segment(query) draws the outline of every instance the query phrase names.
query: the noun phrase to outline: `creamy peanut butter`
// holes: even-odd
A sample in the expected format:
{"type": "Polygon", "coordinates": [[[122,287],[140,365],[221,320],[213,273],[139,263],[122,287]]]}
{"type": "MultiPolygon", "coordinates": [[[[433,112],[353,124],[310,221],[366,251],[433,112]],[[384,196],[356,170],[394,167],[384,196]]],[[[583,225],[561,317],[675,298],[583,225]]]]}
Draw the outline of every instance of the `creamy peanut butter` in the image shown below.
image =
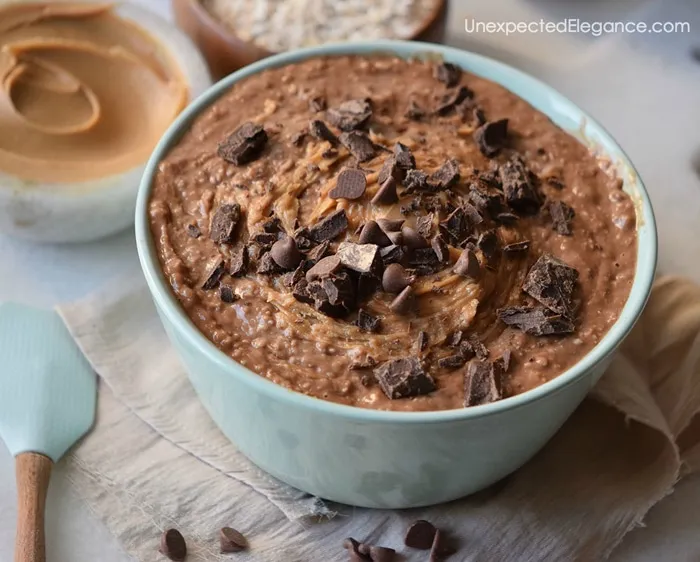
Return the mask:
{"type": "Polygon", "coordinates": [[[110,4],[46,3],[10,4],[0,8],[0,171],[28,180],[58,183],[77,182],[118,174],[145,161],[164,131],[186,103],[188,92],[183,76],[160,44],[144,30],[118,16],[110,4]]]}

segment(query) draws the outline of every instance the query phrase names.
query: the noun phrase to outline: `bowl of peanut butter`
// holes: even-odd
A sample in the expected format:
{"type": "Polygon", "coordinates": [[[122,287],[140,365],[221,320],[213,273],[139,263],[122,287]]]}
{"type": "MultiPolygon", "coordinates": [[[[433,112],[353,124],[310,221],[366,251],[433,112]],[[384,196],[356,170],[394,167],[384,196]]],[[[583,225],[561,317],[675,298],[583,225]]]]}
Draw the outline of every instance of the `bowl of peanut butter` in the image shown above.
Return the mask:
{"type": "Polygon", "coordinates": [[[158,140],[187,103],[211,84],[203,59],[185,36],[153,14],[134,5],[84,2],[13,2],[0,7],[0,167],[0,232],[36,241],[55,242],[75,242],[93,240],[124,229],[131,224],[136,193],[144,164],[158,140]]]}

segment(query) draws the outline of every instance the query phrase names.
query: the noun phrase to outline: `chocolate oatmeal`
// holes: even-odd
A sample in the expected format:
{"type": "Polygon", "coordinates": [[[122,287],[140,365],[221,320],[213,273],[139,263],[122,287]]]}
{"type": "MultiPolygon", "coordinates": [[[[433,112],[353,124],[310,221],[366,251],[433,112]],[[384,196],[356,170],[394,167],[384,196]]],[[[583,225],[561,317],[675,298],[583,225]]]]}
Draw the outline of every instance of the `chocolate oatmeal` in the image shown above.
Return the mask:
{"type": "Polygon", "coordinates": [[[236,361],[276,383],[311,396],[360,407],[395,410],[442,410],[482,404],[526,391],[559,375],[594,347],[617,319],[631,288],[635,268],[636,236],[634,207],[617,177],[582,145],[531,106],[499,85],[469,74],[455,66],[383,56],[319,58],[267,71],[240,82],[200,115],[158,168],[150,204],[151,227],[164,273],[182,307],[203,334],[236,361]]]}

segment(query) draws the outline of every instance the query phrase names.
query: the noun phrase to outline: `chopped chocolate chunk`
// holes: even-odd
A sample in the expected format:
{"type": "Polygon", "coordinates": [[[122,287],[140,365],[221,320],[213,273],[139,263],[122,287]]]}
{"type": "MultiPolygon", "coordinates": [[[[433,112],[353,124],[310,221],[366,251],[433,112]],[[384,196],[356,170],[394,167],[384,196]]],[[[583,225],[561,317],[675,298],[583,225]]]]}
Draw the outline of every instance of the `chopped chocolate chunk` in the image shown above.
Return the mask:
{"type": "Polygon", "coordinates": [[[320,312],[330,317],[337,318],[345,316],[353,306],[355,301],[355,295],[353,285],[351,280],[347,273],[340,272],[340,273],[315,281],[309,283],[307,289],[314,301],[314,307],[320,312]]]}
{"type": "Polygon", "coordinates": [[[332,108],[327,111],[327,117],[332,125],[344,131],[352,131],[362,127],[369,120],[372,115],[372,105],[365,99],[357,99],[346,101],[336,108],[332,108]]]}
{"type": "Polygon", "coordinates": [[[432,249],[438,261],[443,264],[449,262],[450,255],[449,248],[442,235],[438,234],[432,239],[431,244],[432,249]]]}
{"type": "Polygon", "coordinates": [[[415,309],[415,296],[412,288],[408,286],[393,300],[389,306],[390,310],[401,315],[407,314],[415,309]]]}
{"type": "Polygon", "coordinates": [[[186,542],[182,534],[176,529],[167,529],[161,536],[160,547],[159,552],[171,560],[177,562],[185,561],[187,554],[187,549],[186,542]]]}
{"type": "Polygon", "coordinates": [[[404,219],[396,219],[380,218],[375,220],[382,230],[387,233],[392,232],[396,232],[400,231],[404,223],[404,219]]]}
{"type": "Polygon", "coordinates": [[[467,362],[464,356],[460,354],[455,354],[439,359],[437,363],[439,367],[450,370],[454,370],[463,366],[467,362]]]}
{"type": "Polygon", "coordinates": [[[424,351],[427,347],[429,342],[429,338],[428,334],[424,331],[420,331],[418,335],[417,344],[418,350],[420,351],[424,351]]]}
{"type": "Polygon", "coordinates": [[[561,315],[555,313],[543,307],[518,306],[505,308],[498,311],[499,318],[506,324],[513,327],[535,336],[560,335],[571,333],[575,330],[575,326],[571,320],[561,315]]]}
{"type": "Polygon", "coordinates": [[[369,220],[363,227],[359,237],[359,244],[375,244],[380,247],[385,247],[393,244],[386,234],[374,220],[369,220]]]}
{"type": "Polygon", "coordinates": [[[475,357],[477,354],[471,341],[467,340],[462,340],[458,346],[459,350],[459,354],[467,361],[475,357]]]}
{"type": "Polygon", "coordinates": [[[196,223],[189,223],[186,227],[187,234],[192,238],[199,238],[201,235],[201,231],[199,227],[196,223]]]}
{"type": "Polygon", "coordinates": [[[383,185],[389,178],[393,178],[397,182],[403,181],[405,175],[405,171],[399,168],[393,155],[384,161],[379,171],[377,180],[378,184],[383,185]]]}
{"type": "Polygon", "coordinates": [[[530,240],[526,240],[522,241],[516,242],[508,244],[503,247],[503,251],[508,254],[517,254],[526,252],[530,246],[530,240]]]}
{"type": "Polygon", "coordinates": [[[304,264],[302,263],[293,271],[287,273],[283,275],[282,280],[283,284],[287,287],[291,288],[295,286],[300,280],[305,278],[305,273],[304,264]]]}
{"type": "Polygon", "coordinates": [[[403,242],[409,249],[413,250],[421,248],[425,248],[429,246],[425,238],[419,234],[416,230],[408,226],[404,226],[401,231],[403,242]]]}
{"type": "Polygon", "coordinates": [[[435,390],[436,386],[432,377],[425,372],[420,362],[417,358],[408,357],[394,360],[384,363],[374,370],[375,377],[381,388],[389,399],[397,399],[427,394],[435,390]]]}
{"type": "Polygon", "coordinates": [[[310,111],[314,113],[326,110],[327,104],[325,97],[321,96],[315,96],[310,98],[308,102],[310,111]]]}
{"type": "Polygon", "coordinates": [[[548,209],[552,222],[553,229],[558,233],[562,235],[572,235],[571,222],[575,215],[574,209],[562,201],[553,201],[548,204],[548,209]]]}
{"type": "Polygon", "coordinates": [[[418,268],[423,275],[432,273],[438,270],[437,266],[441,263],[436,253],[431,246],[428,248],[421,248],[410,250],[408,258],[408,265],[414,268],[418,268]]]}
{"type": "Polygon", "coordinates": [[[498,239],[494,231],[487,231],[480,234],[476,244],[477,248],[481,251],[486,259],[490,262],[498,255],[498,239]]]}
{"type": "Polygon", "coordinates": [[[457,330],[449,335],[445,342],[448,347],[454,347],[452,348],[458,347],[462,341],[463,337],[463,331],[457,330]]]}
{"type": "Polygon", "coordinates": [[[392,177],[388,177],[384,182],[380,184],[380,187],[373,198],[371,203],[378,205],[386,205],[398,202],[398,198],[396,180],[392,177]]]}
{"type": "Polygon", "coordinates": [[[220,530],[219,537],[221,553],[227,554],[228,553],[238,552],[244,550],[248,547],[248,540],[238,531],[229,527],[225,527],[220,530]]]}
{"type": "Polygon", "coordinates": [[[450,188],[457,184],[461,177],[458,163],[454,158],[450,158],[441,167],[430,176],[429,183],[439,190],[445,190],[450,188]]]}
{"type": "Polygon", "coordinates": [[[501,395],[496,380],[493,364],[486,361],[474,360],[469,363],[466,371],[464,383],[465,397],[465,407],[475,406],[489,403],[500,399],[501,395]]]}
{"type": "Polygon", "coordinates": [[[403,183],[405,189],[407,194],[413,193],[419,191],[425,191],[431,189],[431,187],[428,182],[428,176],[420,170],[413,169],[407,171],[403,183]]]}
{"type": "Polygon", "coordinates": [[[573,295],[579,275],[577,270],[550,254],[543,254],[531,268],[526,277],[522,287],[525,292],[555,313],[571,318],[574,312],[573,295]]]}
{"type": "Polygon", "coordinates": [[[486,117],[484,112],[482,108],[478,107],[473,107],[471,116],[474,123],[478,126],[480,126],[486,123],[486,117]]]}
{"type": "Polygon", "coordinates": [[[359,308],[356,324],[360,330],[365,332],[374,333],[378,331],[380,327],[380,319],[372,315],[365,310],[361,308],[359,308]]]}
{"type": "Polygon", "coordinates": [[[424,117],[426,113],[424,109],[419,106],[414,100],[410,100],[407,108],[405,114],[406,117],[412,120],[418,121],[424,117]]]}
{"type": "Polygon", "coordinates": [[[262,255],[258,261],[257,266],[256,272],[259,274],[268,275],[282,272],[283,270],[278,266],[273,257],[269,251],[262,255]]]}
{"type": "Polygon", "coordinates": [[[316,263],[327,255],[330,247],[330,241],[324,241],[308,251],[307,256],[307,262],[311,263],[310,267],[316,264],[316,263]]]}
{"type": "Polygon", "coordinates": [[[339,141],[338,137],[333,133],[323,121],[316,119],[309,122],[309,131],[312,136],[320,140],[328,141],[332,146],[336,146],[339,141]]]}
{"type": "Polygon", "coordinates": [[[481,214],[487,213],[491,216],[494,217],[504,211],[505,202],[503,194],[495,188],[486,186],[471,184],[469,194],[469,199],[481,214]]]}
{"type": "Polygon", "coordinates": [[[344,209],[339,209],[326,217],[309,229],[309,239],[317,243],[325,241],[330,241],[346,231],[348,227],[348,220],[344,209]]]}
{"type": "Polygon", "coordinates": [[[260,155],[268,140],[268,136],[262,126],[247,122],[242,125],[237,129],[222,142],[219,144],[217,152],[220,157],[234,165],[241,166],[254,160],[260,155]]]}
{"type": "Polygon", "coordinates": [[[277,234],[278,233],[284,233],[284,228],[280,219],[276,216],[271,216],[263,223],[262,228],[264,232],[277,234]]]}
{"type": "Polygon", "coordinates": [[[454,209],[446,219],[440,223],[440,231],[456,246],[462,246],[470,234],[472,229],[470,224],[470,220],[464,205],[454,209]]]}
{"type": "Polygon", "coordinates": [[[341,144],[356,158],[358,162],[365,162],[372,159],[376,154],[376,148],[374,144],[366,134],[358,131],[352,131],[350,132],[342,133],[339,138],[341,144]]]}
{"type": "Polygon", "coordinates": [[[231,262],[229,272],[232,277],[241,277],[247,272],[248,264],[248,253],[245,248],[239,248],[231,253],[231,262]]]}
{"type": "Polygon", "coordinates": [[[472,204],[468,203],[462,203],[461,208],[462,208],[467,219],[467,221],[470,227],[474,227],[482,223],[484,219],[480,213],[472,204]]]}
{"type": "Polygon", "coordinates": [[[409,547],[421,550],[427,550],[431,548],[435,534],[437,530],[433,524],[425,520],[416,520],[408,529],[404,538],[404,543],[409,547]]]}
{"type": "Polygon", "coordinates": [[[508,134],[508,118],[495,121],[487,122],[479,127],[474,133],[474,139],[483,155],[491,159],[498,154],[504,146],[507,140],[508,134]]]}
{"type": "Polygon", "coordinates": [[[402,261],[404,254],[402,247],[396,244],[389,246],[380,249],[380,256],[385,267],[393,263],[398,263],[402,261]]]}
{"type": "Polygon", "coordinates": [[[390,263],[385,269],[382,278],[382,287],[385,292],[399,294],[414,281],[413,277],[409,275],[403,266],[397,263],[390,263]]]}
{"type": "Polygon", "coordinates": [[[270,248],[278,239],[277,233],[264,232],[260,232],[252,235],[250,239],[261,246],[266,248],[270,248]]]}
{"type": "Polygon", "coordinates": [[[298,147],[302,145],[308,133],[307,129],[303,129],[293,134],[290,140],[292,145],[298,147]]]}
{"type": "Polygon", "coordinates": [[[357,168],[344,168],[338,176],[336,186],[329,192],[329,196],[333,199],[343,199],[354,200],[360,198],[365,192],[367,183],[365,173],[361,170],[357,168]]]}
{"type": "Polygon", "coordinates": [[[201,289],[206,290],[211,290],[217,287],[221,278],[225,272],[226,268],[226,263],[223,258],[217,257],[210,262],[205,269],[205,271],[200,284],[201,289]]]}
{"type": "Polygon", "coordinates": [[[434,67],[434,75],[436,79],[444,83],[449,88],[456,86],[460,81],[462,73],[462,69],[458,66],[451,63],[444,62],[434,67]]]}
{"type": "Polygon", "coordinates": [[[337,254],[342,265],[350,269],[359,273],[375,273],[379,264],[378,255],[378,246],[374,244],[358,244],[350,242],[343,242],[338,246],[337,254]]]}
{"type": "Polygon", "coordinates": [[[477,358],[482,359],[482,360],[488,358],[489,354],[489,350],[475,335],[471,335],[468,339],[468,342],[477,358]]]}
{"type": "Polygon", "coordinates": [[[430,238],[432,232],[434,215],[431,212],[430,214],[421,216],[416,219],[416,230],[419,234],[425,238],[430,238]]]}
{"type": "Polygon", "coordinates": [[[501,356],[493,361],[494,368],[498,376],[505,374],[509,371],[511,365],[512,359],[512,350],[506,350],[501,356]]]}
{"type": "Polygon", "coordinates": [[[308,289],[308,283],[306,279],[301,279],[293,286],[292,295],[295,299],[303,303],[312,304],[314,300],[310,293],[308,289]]]}
{"type": "Polygon", "coordinates": [[[399,142],[397,142],[394,147],[393,156],[396,166],[400,169],[406,171],[415,169],[416,165],[415,159],[410,149],[405,145],[399,142]]]}
{"type": "Polygon", "coordinates": [[[500,175],[504,193],[507,204],[517,212],[526,215],[532,215],[538,212],[542,203],[538,194],[532,182],[531,176],[524,163],[520,158],[514,157],[500,167],[500,175]]]}
{"type": "Polygon", "coordinates": [[[273,243],[270,253],[276,264],[281,268],[285,270],[292,270],[296,268],[302,260],[302,256],[297,247],[293,238],[289,237],[285,237],[273,243]]]}
{"type": "Polygon", "coordinates": [[[379,273],[383,265],[380,261],[377,270],[369,274],[360,274],[357,278],[357,295],[358,301],[364,301],[374,294],[379,289],[381,282],[381,277],[379,273]]]}
{"type": "Polygon", "coordinates": [[[478,259],[475,253],[469,249],[464,249],[454,266],[454,272],[473,281],[478,281],[481,276],[481,267],[478,259]]]}
{"type": "Polygon", "coordinates": [[[332,256],[328,256],[321,259],[310,269],[306,273],[306,277],[307,281],[313,281],[320,278],[326,277],[338,271],[341,267],[341,262],[339,256],[333,254],[332,256]]]}
{"type": "Polygon", "coordinates": [[[232,286],[227,284],[221,283],[219,286],[219,296],[221,301],[229,304],[235,302],[238,298],[234,291],[232,286]]]}
{"type": "Polygon", "coordinates": [[[473,92],[465,86],[461,86],[461,87],[450,90],[441,98],[435,111],[439,115],[446,115],[455,109],[455,107],[467,99],[473,97],[473,92]]]}
{"type": "Polygon", "coordinates": [[[210,228],[210,239],[219,244],[232,244],[235,240],[235,229],[241,217],[241,209],[239,204],[235,203],[227,203],[219,205],[212,218],[210,228]]]}

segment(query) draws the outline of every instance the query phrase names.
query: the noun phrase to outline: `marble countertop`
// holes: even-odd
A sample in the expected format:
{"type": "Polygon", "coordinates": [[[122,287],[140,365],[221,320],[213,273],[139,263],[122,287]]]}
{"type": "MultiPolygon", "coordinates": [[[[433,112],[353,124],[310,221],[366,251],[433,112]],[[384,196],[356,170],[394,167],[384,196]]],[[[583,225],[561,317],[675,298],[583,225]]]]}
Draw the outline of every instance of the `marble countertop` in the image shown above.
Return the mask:
{"type": "MultiPolygon", "coordinates": [[[[648,187],[658,220],[660,239],[660,272],[681,274],[700,282],[700,239],[698,222],[700,205],[700,64],[690,56],[692,47],[700,45],[700,15],[696,0],[620,0],[610,3],[570,0],[564,3],[556,0],[452,0],[450,7],[448,43],[489,55],[517,66],[549,82],[603,123],[625,148],[648,187]],[[464,30],[465,17],[486,21],[560,20],[571,16],[591,21],[690,21],[690,34],[605,34],[599,37],[565,34],[469,35],[464,30]]],[[[75,246],[40,246],[0,236],[0,300],[14,300],[48,306],[85,295],[118,272],[137,265],[133,233],[127,232],[99,242],[75,246]]],[[[700,537],[695,530],[700,526],[700,475],[679,483],[675,493],[653,509],[644,525],[630,534],[611,559],[615,561],[700,561],[700,537]]],[[[106,529],[90,515],[70,491],[68,477],[58,465],[50,490],[47,524],[49,561],[95,562],[124,562],[128,559],[106,529]]],[[[0,443],[0,560],[12,559],[15,509],[15,495],[12,458],[0,443]]],[[[141,4],[171,18],[168,0],[137,0],[141,4]]]]}

